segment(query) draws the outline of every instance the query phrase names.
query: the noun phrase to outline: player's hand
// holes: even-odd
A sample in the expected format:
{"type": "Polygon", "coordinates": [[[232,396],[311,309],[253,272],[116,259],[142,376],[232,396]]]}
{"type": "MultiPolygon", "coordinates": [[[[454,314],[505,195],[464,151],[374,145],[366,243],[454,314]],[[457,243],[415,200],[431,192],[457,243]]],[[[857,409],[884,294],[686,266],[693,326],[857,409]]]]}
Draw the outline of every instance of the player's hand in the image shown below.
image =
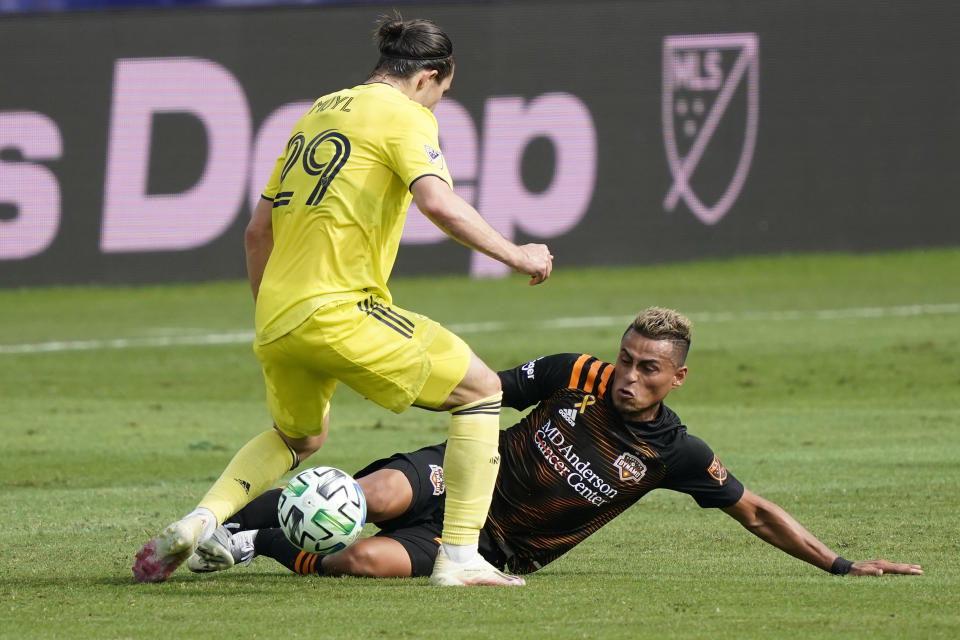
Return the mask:
{"type": "Polygon", "coordinates": [[[862,575],[879,577],[885,574],[894,574],[923,575],[920,565],[890,562],[884,559],[874,559],[874,560],[859,562],[854,562],[848,575],[862,575]]]}
{"type": "Polygon", "coordinates": [[[553,256],[546,245],[542,244],[527,244],[519,247],[524,260],[517,270],[530,275],[531,279],[529,285],[535,285],[540,284],[550,276],[552,269],[552,262],[553,256]]]}

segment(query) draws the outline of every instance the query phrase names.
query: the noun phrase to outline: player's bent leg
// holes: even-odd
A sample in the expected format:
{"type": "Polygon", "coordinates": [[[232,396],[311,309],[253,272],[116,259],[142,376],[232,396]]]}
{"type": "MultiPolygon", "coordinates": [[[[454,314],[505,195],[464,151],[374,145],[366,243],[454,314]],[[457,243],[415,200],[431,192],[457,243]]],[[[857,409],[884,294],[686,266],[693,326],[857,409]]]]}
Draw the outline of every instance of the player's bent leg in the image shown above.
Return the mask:
{"type": "Polygon", "coordinates": [[[498,444],[500,403],[502,395],[499,377],[455,335],[444,329],[429,350],[434,369],[418,402],[427,406],[433,401],[440,408],[450,410],[451,418],[443,464],[446,495],[443,541],[451,560],[462,563],[476,555],[479,532],[485,522],[499,466],[498,444]],[[439,379],[455,376],[457,371],[462,371],[460,382],[450,387],[443,401],[435,401],[435,392],[429,395],[426,390],[439,388],[439,379]],[[467,367],[457,363],[466,360],[467,367]]]}
{"type": "Polygon", "coordinates": [[[451,560],[461,563],[476,554],[479,532],[485,522],[499,465],[498,441],[500,404],[502,396],[499,379],[481,360],[471,353],[471,360],[466,374],[444,403],[444,407],[450,409],[451,419],[443,464],[446,489],[446,502],[442,538],[451,560]],[[465,556],[459,549],[450,549],[451,545],[467,548],[465,556]]]}
{"type": "Polygon", "coordinates": [[[303,575],[323,575],[336,576],[349,575],[361,577],[410,577],[412,573],[412,562],[406,548],[395,540],[380,536],[361,539],[345,549],[326,556],[304,552],[288,541],[280,528],[260,530],[254,538],[254,555],[262,555],[273,559],[291,571],[303,575]]]}
{"type": "Polygon", "coordinates": [[[402,544],[393,539],[382,537],[365,538],[341,551],[325,556],[307,553],[296,548],[286,540],[280,529],[269,529],[262,531],[245,531],[233,533],[226,527],[219,527],[212,537],[198,547],[187,563],[191,571],[201,573],[228,570],[238,565],[247,566],[255,555],[265,555],[276,560],[295,573],[306,575],[352,576],[378,578],[412,577],[412,564],[408,552],[402,544]]]}
{"type": "Polygon", "coordinates": [[[356,479],[366,499],[367,517],[367,522],[377,523],[396,518],[402,516],[409,509],[413,499],[413,490],[408,479],[404,473],[396,469],[384,468],[356,479]]]}
{"type": "Polygon", "coordinates": [[[345,549],[322,558],[322,574],[330,576],[340,576],[344,575],[375,578],[399,578],[412,576],[412,565],[407,551],[400,542],[386,537],[372,537],[359,540],[345,549]]]}
{"type": "Polygon", "coordinates": [[[485,522],[499,466],[498,440],[501,393],[497,393],[468,404],[462,405],[451,410],[451,419],[443,465],[446,490],[446,502],[442,537],[452,561],[461,562],[476,554],[479,532],[485,522]],[[465,557],[450,553],[449,545],[472,547],[472,551],[465,557]]]}
{"type": "Polygon", "coordinates": [[[498,448],[500,407],[502,396],[499,377],[471,352],[471,360],[465,376],[442,405],[452,413],[443,465],[446,488],[446,502],[442,536],[443,543],[435,563],[430,583],[439,586],[463,586],[486,585],[521,586],[526,583],[522,579],[501,572],[484,560],[477,551],[479,533],[486,519],[500,463],[498,448]]]}

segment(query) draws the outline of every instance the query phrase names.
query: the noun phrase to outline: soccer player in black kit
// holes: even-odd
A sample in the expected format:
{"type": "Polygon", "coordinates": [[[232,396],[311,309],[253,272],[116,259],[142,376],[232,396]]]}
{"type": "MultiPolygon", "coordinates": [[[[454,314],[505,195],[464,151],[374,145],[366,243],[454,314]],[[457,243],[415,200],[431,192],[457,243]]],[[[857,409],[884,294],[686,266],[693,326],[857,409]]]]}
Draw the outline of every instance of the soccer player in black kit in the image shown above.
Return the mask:
{"type": "MultiPolygon", "coordinates": [[[[853,575],[922,574],[921,567],[878,559],[854,563],[837,555],[777,505],[749,491],[727,470],[707,444],[688,432],[678,416],[662,402],[669,392],[683,383],[687,373],[685,362],[691,336],[689,320],[675,311],[653,307],[641,312],[623,334],[616,363],[608,364],[586,354],[561,354],[544,357],[500,373],[504,405],[520,410],[536,405],[518,424],[501,432],[499,449],[502,460],[490,510],[480,540],[480,552],[492,564],[518,574],[532,573],[567,552],[653,489],[662,488],[690,494],[701,507],[720,508],[761,539],[827,572],[853,575]]],[[[259,554],[272,557],[296,573],[377,577],[429,577],[440,543],[444,496],[442,465],[445,445],[441,444],[377,461],[354,474],[366,496],[369,521],[377,524],[381,531],[338,552],[323,557],[300,551],[285,539],[275,514],[280,489],[269,491],[239,512],[187,561],[192,571],[226,570],[259,554]]]]}

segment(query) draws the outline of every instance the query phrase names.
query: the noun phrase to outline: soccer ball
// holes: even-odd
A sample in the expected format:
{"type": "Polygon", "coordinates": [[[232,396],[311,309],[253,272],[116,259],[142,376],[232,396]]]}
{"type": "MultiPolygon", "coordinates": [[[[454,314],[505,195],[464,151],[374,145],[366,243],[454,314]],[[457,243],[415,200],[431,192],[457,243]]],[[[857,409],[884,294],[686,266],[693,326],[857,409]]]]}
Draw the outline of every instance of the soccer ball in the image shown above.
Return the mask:
{"type": "Polygon", "coordinates": [[[330,554],[345,548],[358,538],[364,526],[366,515],[366,504],[363,492],[353,477],[339,469],[321,466],[303,471],[290,480],[281,493],[278,505],[278,517],[284,534],[293,545],[307,552],[319,554],[330,554]]]}

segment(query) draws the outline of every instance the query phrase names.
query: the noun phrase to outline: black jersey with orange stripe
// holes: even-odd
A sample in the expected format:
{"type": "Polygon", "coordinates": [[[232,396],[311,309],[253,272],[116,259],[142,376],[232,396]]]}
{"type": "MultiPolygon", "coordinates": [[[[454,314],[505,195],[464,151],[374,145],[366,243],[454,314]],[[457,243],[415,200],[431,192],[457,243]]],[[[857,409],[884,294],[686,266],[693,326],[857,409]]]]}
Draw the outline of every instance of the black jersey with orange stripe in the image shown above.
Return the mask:
{"type": "Polygon", "coordinates": [[[503,405],[522,410],[537,404],[519,423],[501,433],[500,450],[502,462],[486,526],[487,531],[506,553],[510,571],[529,574],[562,555],[655,488],[666,488],[691,494],[701,507],[722,507],[734,504],[743,494],[743,485],[726,470],[705,442],[687,433],[677,414],[663,404],[656,420],[633,424],[623,421],[606,391],[612,381],[614,366],[589,355],[568,353],[543,357],[499,374],[503,387],[503,405]]]}

